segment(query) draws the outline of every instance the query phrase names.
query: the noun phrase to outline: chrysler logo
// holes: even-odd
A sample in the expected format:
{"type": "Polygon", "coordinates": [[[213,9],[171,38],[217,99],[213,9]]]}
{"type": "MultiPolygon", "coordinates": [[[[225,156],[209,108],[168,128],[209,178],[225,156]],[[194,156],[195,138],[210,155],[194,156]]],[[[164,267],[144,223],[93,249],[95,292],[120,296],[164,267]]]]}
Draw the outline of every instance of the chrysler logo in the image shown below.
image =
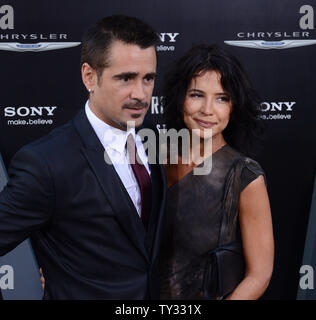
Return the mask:
{"type": "Polygon", "coordinates": [[[25,52],[29,51],[36,52],[54,50],[68,48],[77,46],[81,44],[81,42],[43,42],[31,44],[23,43],[5,42],[1,42],[0,45],[0,50],[12,51],[21,52],[25,52]]]}
{"type": "Polygon", "coordinates": [[[307,46],[316,44],[316,40],[288,40],[274,41],[252,40],[234,40],[230,41],[225,41],[223,42],[229,45],[251,48],[260,49],[285,49],[297,47],[307,46]]]}

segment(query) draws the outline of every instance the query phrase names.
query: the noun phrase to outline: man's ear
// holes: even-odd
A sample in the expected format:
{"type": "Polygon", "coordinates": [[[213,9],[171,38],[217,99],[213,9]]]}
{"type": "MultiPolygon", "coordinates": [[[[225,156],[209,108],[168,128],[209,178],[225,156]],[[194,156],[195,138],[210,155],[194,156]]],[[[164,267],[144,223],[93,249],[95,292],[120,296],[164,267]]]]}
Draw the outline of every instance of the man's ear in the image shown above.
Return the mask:
{"type": "Polygon", "coordinates": [[[97,83],[97,74],[95,70],[87,63],[83,63],[81,69],[82,80],[86,88],[89,92],[93,92],[97,83]]]}

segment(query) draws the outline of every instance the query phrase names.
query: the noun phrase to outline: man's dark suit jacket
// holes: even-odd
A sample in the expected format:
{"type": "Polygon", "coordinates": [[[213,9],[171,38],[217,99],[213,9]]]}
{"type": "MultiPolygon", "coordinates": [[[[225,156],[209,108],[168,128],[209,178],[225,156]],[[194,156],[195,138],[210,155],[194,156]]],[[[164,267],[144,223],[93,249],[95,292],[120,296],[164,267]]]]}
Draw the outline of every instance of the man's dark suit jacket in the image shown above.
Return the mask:
{"type": "Polygon", "coordinates": [[[160,243],[165,203],[166,182],[162,167],[158,165],[150,165],[151,171],[153,195],[152,209],[148,229],[145,230],[132,201],[113,166],[104,162],[104,148],[98,139],[85,114],[83,109],[73,120],[42,138],[22,148],[13,158],[9,172],[10,180],[0,196],[0,255],[3,255],[31,235],[34,251],[39,263],[43,270],[46,282],[44,294],[44,299],[159,299],[159,279],[157,261],[160,243]]]}

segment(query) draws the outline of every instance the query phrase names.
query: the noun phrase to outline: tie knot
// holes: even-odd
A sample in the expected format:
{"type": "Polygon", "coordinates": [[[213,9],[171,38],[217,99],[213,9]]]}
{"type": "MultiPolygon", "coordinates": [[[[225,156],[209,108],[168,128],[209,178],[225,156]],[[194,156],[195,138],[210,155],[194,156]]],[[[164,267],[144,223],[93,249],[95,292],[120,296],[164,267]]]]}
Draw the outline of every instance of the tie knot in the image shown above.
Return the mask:
{"type": "Polygon", "coordinates": [[[142,164],[142,162],[138,154],[136,144],[133,135],[130,133],[127,138],[126,144],[126,148],[128,153],[129,159],[129,163],[131,164],[135,164],[137,160],[138,165],[139,164],[142,164]]]}
{"type": "Polygon", "coordinates": [[[127,148],[131,147],[131,146],[135,148],[135,141],[132,133],[129,133],[127,137],[126,143],[127,147],[127,148]]]}

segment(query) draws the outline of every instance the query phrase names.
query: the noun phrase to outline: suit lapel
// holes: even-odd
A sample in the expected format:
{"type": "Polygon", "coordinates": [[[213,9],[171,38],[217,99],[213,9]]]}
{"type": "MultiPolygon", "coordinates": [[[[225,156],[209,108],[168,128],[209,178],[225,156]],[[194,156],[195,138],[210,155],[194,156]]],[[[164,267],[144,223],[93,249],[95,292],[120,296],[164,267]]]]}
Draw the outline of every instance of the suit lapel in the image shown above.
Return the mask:
{"type": "Polygon", "coordinates": [[[148,255],[146,252],[145,243],[145,231],[134,205],[127,192],[113,165],[109,164],[105,162],[104,156],[108,157],[102,145],[86,117],[84,110],[82,110],[74,120],[74,124],[83,143],[81,150],[88,162],[97,179],[104,194],[111,206],[121,227],[134,245],[135,245],[148,261],[148,255]]]}
{"type": "Polygon", "coordinates": [[[162,165],[156,165],[156,174],[158,175],[159,179],[156,180],[160,181],[154,185],[156,185],[156,191],[158,195],[160,192],[160,196],[158,200],[156,197],[156,209],[156,214],[157,216],[155,220],[156,227],[152,245],[152,252],[151,256],[153,261],[156,258],[159,253],[160,245],[159,247],[160,241],[162,228],[164,227],[163,221],[165,213],[166,194],[167,186],[165,174],[164,169],[162,165]]]}
{"type": "Polygon", "coordinates": [[[154,242],[156,235],[159,216],[160,207],[161,207],[162,192],[161,188],[162,180],[160,176],[160,172],[158,166],[151,164],[150,167],[151,172],[152,188],[152,206],[149,223],[148,228],[146,235],[146,241],[145,239],[147,249],[149,254],[152,255],[153,251],[152,252],[154,242]]]}
{"type": "MultiPolygon", "coordinates": [[[[166,195],[167,185],[166,178],[163,166],[159,164],[159,158],[158,154],[159,148],[159,133],[154,130],[156,135],[156,146],[151,145],[152,150],[156,150],[156,164],[149,164],[151,172],[152,186],[152,208],[151,213],[150,220],[146,237],[146,245],[148,252],[151,256],[151,260],[155,259],[159,253],[161,233],[161,228],[163,228],[163,221],[165,210],[166,195]]],[[[141,129],[147,127],[144,123],[141,127],[137,128],[136,133],[141,129]]],[[[145,150],[148,157],[148,149],[145,150]]],[[[147,142],[150,144],[150,141],[147,142]]],[[[152,126],[148,126],[149,128],[152,126]]]]}

